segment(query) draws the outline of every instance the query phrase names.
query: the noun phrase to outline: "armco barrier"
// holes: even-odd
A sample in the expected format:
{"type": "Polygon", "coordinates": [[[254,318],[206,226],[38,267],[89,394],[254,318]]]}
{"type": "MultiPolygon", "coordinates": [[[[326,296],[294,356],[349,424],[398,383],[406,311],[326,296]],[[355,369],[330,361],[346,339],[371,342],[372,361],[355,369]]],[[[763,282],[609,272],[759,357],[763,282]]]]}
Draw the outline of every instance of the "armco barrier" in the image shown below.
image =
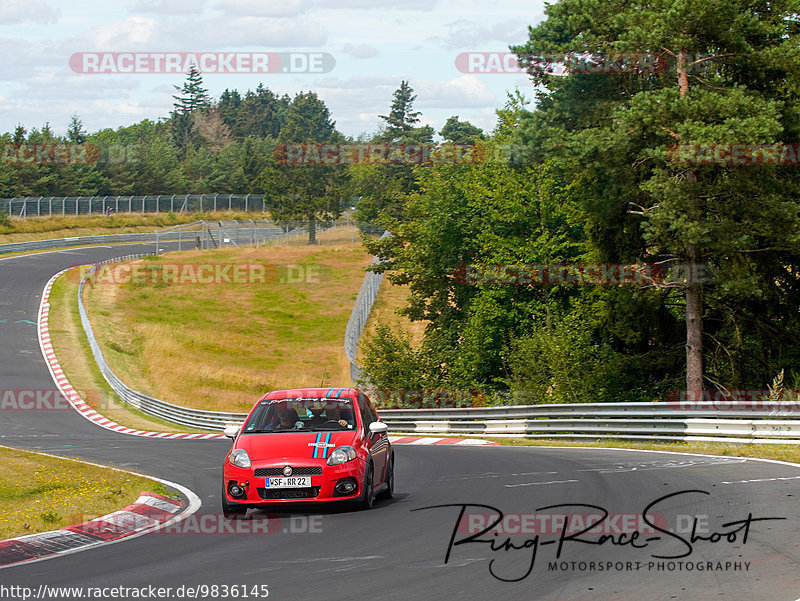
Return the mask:
{"type": "Polygon", "coordinates": [[[745,405],[733,403],[725,412],[709,408],[691,409],[675,408],[665,403],[629,403],[528,405],[442,409],[407,409],[381,410],[380,415],[393,432],[444,435],[479,435],[483,437],[506,437],[580,439],[611,438],[625,440],[682,440],[754,443],[800,444],[800,418],[800,411],[760,410],[744,409],[745,405]]]}
{"type": "MultiPolygon", "coordinates": [[[[346,356],[350,364],[350,372],[352,381],[357,382],[364,372],[357,364],[355,358],[357,353],[358,343],[380,289],[384,274],[367,271],[358,294],[350,317],[346,326],[344,347],[346,356]]],[[[380,239],[392,235],[388,232],[384,232],[380,239]]],[[[374,257],[371,264],[373,265],[379,261],[378,257],[374,257]]]]}

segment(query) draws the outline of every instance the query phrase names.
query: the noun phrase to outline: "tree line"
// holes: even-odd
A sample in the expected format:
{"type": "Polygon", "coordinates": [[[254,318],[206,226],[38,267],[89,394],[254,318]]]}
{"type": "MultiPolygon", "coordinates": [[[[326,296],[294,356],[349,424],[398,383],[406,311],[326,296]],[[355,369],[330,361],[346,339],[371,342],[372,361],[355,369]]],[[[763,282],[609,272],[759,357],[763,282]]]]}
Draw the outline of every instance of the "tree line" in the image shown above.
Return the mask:
{"type": "MultiPolygon", "coordinates": [[[[364,342],[364,366],[378,389],[451,389],[513,392],[518,402],[646,401],[705,390],[764,390],[773,396],[800,385],[800,215],[798,166],[790,161],[735,162],[723,160],[731,148],[788,148],[800,141],[798,13],[793,3],[746,2],[675,4],[670,11],[646,12],[636,6],[566,0],[548,7],[545,20],[530,30],[527,42],[511,48],[535,85],[531,95],[511,91],[490,133],[453,116],[438,134],[449,141],[474,145],[490,156],[500,147],[523,149],[510,161],[417,165],[378,161],[346,166],[319,164],[297,168],[281,160],[287,143],[370,143],[414,146],[433,142],[435,130],[421,124],[412,87],[401,81],[378,133],[355,140],[339,133],[328,109],[313,91],[279,97],[262,86],[243,95],[227,90],[216,102],[207,96],[199,73],[190,73],[169,119],[86,135],[74,120],[66,137],[98,144],[140,144],[146,148],[138,163],[79,167],[0,167],[0,195],[58,194],[253,193],[265,193],[276,218],[301,217],[313,224],[355,204],[355,217],[393,235],[381,240],[365,235],[367,249],[384,260],[374,267],[411,292],[402,314],[425,325],[421,345],[385,325],[364,342]],[[632,285],[611,281],[568,281],[589,272],[586,266],[623,270],[646,266],[651,277],[632,285]],[[649,53],[668,58],[665,69],[596,68],[610,52],[631,57],[649,53]],[[540,56],[570,55],[591,66],[557,74],[541,65],[540,56]],[[559,279],[531,281],[532,266],[564,270],[559,279]]],[[[6,142],[49,140],[48,127],[4,135],[6,142]]]]}

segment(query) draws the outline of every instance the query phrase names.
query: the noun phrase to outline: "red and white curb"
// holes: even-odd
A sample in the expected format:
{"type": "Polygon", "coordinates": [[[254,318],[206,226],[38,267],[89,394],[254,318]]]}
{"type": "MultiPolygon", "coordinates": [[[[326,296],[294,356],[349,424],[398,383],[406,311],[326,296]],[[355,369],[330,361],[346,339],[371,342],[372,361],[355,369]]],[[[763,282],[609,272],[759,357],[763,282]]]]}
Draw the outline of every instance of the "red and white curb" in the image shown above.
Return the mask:
{"type": "Polygon", "coordinates": [[[175,519],[177,514],[186,506],[183,502],[153,493],[143,492],[136,502],[122,510],[72,526],[57,530],[0,541],[0,567],[15,565],[80,551],[153,531],[175,519]]]}
{"type": "Polygon", "coordinates": [[[498,445],[501,443],[481,439],[465,438],[467,439],[453,438],[437,438],[409,436],[390,437],[391,444],[410,445],[443,445],[474,446],[498,445]]]}
{"type": "MultiPolygon", "coordinates": [[[[49,298],[53,285],[57,278],[70,269],[65,269],[54,275],[46,284],[43,291],[38,316],[37,330],[41,350],[54,382],[64,397],[79,414],[95,424],[112,431],[137,436],[166,439],[215,440],[225,438],[223,433],[196,434],[186,433],[168,433],[137,430],[120,425],[105,417],[88,405],[73,388],[67,379],[55,355],[49,333],[49,298]]],[[[390,437],[391,443],[402,445],[454,445],[469,446],[498,445],[499,443],[478,439],[440,438],[409,436],[390,437]]]]}

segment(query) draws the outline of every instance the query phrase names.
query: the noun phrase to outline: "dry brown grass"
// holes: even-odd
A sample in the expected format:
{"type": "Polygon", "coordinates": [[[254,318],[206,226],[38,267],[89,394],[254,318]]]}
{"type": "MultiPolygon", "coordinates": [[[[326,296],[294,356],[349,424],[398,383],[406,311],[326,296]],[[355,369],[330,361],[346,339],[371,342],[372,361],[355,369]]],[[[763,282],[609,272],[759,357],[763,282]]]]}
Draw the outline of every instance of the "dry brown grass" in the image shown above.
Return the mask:
{"type": "Polygon", "coordinates": [[[321,233],[321,246],[308,246],[303,238],[258,249],[228,249],[217,251],[172,253],[143,263],[150,265],[244,264],[309,265],[318,270],[321,279],[295,283],[205,285],[201,284],[179,285],[148,284],[126,285],[95,285],[87,288],[87,300],[93,326],[110,365],[130,386],[169,402],[200,409],[243,412],[249,410],[257,397],[272,389],[327,385],[350,385],[349,366],[343,351],[344,329],[370,258],[356,237],[347,228],[321,233]]]}
{"type": "Polygon", "coordinates": [[[157,420],[131,408],[120,400],[106,382],[94,361],[80,322],[77,305],[78,273],[77,268],[59,278],[54,284],[50,298],[49,329],[52,343],[60,364],[70,383],[87,403],[101,414],[118,423],[140,430],[163,432],[188,432],[193,431],[182,426],[157,420]]]}

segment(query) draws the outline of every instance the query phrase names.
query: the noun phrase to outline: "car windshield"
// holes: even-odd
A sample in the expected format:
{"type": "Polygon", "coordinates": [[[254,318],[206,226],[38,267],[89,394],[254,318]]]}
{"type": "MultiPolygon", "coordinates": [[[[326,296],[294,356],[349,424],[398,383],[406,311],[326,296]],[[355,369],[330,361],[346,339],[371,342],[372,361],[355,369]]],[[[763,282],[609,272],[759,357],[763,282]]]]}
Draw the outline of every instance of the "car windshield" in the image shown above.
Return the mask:
{"type": "Polygon", "coordinates": [[[280,433],[306,431],[354,430],[356,424],[352,399],[321,398],[307,398],[261,400],[243,427],[242,432],[246,434],[265,433],[280,433]]]}

